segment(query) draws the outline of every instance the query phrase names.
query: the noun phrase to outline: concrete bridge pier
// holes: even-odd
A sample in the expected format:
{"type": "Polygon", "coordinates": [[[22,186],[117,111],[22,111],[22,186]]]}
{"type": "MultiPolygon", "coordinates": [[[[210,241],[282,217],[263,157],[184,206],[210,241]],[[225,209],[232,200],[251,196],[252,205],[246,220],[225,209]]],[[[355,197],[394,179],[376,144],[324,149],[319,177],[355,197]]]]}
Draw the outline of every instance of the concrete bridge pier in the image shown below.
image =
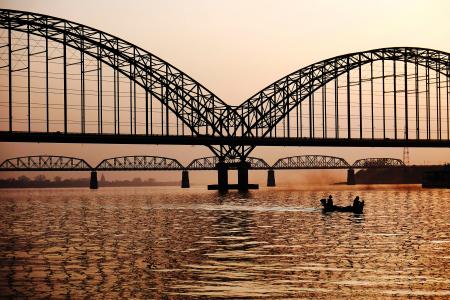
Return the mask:
{"type": "Polygon", "coordinates": [[[248,173],[250,166],[250,164],[249,163],[245,161],[241,161],[238,165],[237,167],[238,175],[238,190],[241,191],[246,191],[249,189],[248,178],[248,173]]]}
{"type": "Polygon", "coordinates": [[[183,170],[182,173],[181,188],[190,188],[189,175],[188,170],[183,170]]]}
{"type": "Polygon", "coordinates": [[[356,184],[355,179],[355,173],[354,169],[348,169],[347,172],[347,185],[354,185],[356,184]]]}
{"type": "Polygon", "coordinates": [[[223,162],[219,162],[216,166],[217,167],[218,175],[218,190],[221,191],[227,191],[228,189],[228,168],[229,168],[227,164],[223,162]]]}
{"type": "Polygon", "coordinates": [[[91,171],[90,182],[90,189],[98,189],[98,187],[97,172],[95,171],[91,171]]]}
{"type": "Polygon", "coordinates": [[[273,169],[269,169],[268,171],[267,182],[267,186],[270,187],[274,187],[276,186],[275,175],[274,171],[273,169]]]}

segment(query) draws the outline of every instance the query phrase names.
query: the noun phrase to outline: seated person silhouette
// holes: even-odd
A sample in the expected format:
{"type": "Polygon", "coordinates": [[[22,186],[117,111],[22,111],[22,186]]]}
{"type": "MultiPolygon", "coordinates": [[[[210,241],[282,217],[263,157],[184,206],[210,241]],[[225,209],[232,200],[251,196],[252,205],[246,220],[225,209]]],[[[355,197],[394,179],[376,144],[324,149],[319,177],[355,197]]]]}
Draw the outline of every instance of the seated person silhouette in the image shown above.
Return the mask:
{"type": "Polygon", "coordinates": [[[364,206],[364,201],[360,201],[359,199],[359,195],[358,197],[357,195],[353,202],[353,210],[356,211],[362,211],[362,210],[364,206]]]}
{"type": "Polygon", "coordinates": [[[330,194],[329,196],[326,203],[325,208],[328,209],[333,209],[333,205],[334,207],[332,197],[330,194]]]}

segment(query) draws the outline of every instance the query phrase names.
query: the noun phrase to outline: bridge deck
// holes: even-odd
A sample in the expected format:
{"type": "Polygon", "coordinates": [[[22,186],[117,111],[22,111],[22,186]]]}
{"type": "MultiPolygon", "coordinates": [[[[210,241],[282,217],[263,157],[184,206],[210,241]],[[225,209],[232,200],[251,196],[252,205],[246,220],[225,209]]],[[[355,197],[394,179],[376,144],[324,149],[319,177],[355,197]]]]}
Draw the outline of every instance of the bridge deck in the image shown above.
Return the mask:
{"type": "Polygon", "coordinates": [[[240,146],[244,145],[259,146],[309,146],[342,147],[446,147],[450,147],[450,140],[429,140],[407,139],[409,140],[395,139],[339,138],[340,139],[332,138],[328,139],[320,138],[312,138],[258,137],[222,137],[210,135],[188,136],[144,135],[139,135],[123,134],[117,135],[113,134],[69,133],[65,134],[61,133],[38,133],[18,132],[0,131],[0,142],[28,142],[51,143],[82,143],[105,144],[157,144],[180,145],[236,145],[240,146]]]}

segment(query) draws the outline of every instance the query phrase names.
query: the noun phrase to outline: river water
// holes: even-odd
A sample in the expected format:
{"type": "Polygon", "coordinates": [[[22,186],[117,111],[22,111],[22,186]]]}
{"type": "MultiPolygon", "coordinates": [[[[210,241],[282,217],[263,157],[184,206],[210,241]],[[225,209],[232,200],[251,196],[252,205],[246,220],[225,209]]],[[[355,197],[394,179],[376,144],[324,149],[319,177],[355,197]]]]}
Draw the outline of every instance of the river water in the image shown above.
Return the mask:
{"type": "Polygon", "coordinates": [[[182,190],[178,188],[102,188],[98,190],[73,189],[2,190],[0,194],[0,292],[3,297],[59,298],[160,299],[212,298],[320,299],[450,298],[450,190],[425,189],[415,186],[393,188],[382,186],[369,189],[338,187],[328,187],[312,189],[263,189],[245,194],[234,192],[224,195],[201,189],[182,190]],[[357,194],[366,202],[364,214],[340,213],[321,213],[317,201],[330,193],[334,194],[335,204],[348,205],[357,194]]]}

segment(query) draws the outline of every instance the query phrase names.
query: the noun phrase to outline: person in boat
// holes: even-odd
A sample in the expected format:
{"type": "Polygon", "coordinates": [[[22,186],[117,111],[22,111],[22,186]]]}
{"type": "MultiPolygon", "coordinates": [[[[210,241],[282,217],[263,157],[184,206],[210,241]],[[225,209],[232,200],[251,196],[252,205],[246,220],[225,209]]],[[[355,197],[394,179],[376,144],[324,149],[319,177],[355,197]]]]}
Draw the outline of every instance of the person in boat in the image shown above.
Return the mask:
{"type": "Polygon", "coordinates": [[[352,207],[354,211],[362,211],[362,210],[364,206],[364,201],[360,201],[359,198],[359,196],[356,196],[353,202],[353,207],[352,207]]]}
{"type": "Polygon", "coordinates": [[[330,209],[332,209],[334,205],[333,204],[332,195],[329,195],[329,196],[327,200],[325,208],[330,209]]]}
{"type": "Polygon", "coordinates": [[[362,213],[364,205],[364,201],[360,201],[358,196],[354,199],[353,204],[353,205],[346,206],[344,207],[340,206],[336,206],[333,204],[333,200],[331,195],[326,199],[321,199],[320,201],[322,205],[325,212],[337,211],[342,212],[347,212],[362,213]]]}

